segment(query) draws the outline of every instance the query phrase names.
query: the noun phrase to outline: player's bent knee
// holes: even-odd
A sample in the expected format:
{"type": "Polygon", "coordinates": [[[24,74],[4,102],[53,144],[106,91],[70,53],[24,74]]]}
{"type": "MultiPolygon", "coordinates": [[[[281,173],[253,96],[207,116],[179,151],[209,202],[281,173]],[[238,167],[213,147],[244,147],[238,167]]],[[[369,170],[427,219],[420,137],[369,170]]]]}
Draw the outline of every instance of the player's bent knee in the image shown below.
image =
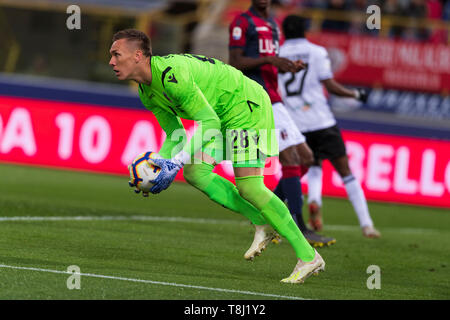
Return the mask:
{"type": "Polygon", "coordinates": [[[240,196],[246,199],[251,191],[251,185],[247,182],[245,181],[248,179],[242,178],[236,178],[236,186],[238,190],[240,196]]]}
{"type": "Polygon", "coordinates": [[[280,152],[279,157],[280,163],[284,166],[292,166],[299,165],[300,163],[300,158],[295,146],[292,146],[280,152]]]}
{"type": "Polygon", "coordinates": [[[336,170],[342,178],[349,175],[352,174],[351,170],[349,166],[348,158],[346,156],[336,159],[332,160],[332,163],[336,170]]]}
{"type": "Polygon", "coordinates": [[[238,191],[240,196],[244,199],[250,202],[251,204],[252,202],[253,204],[254,196],[252,196],[252,190],[248,190],[250,189],[248,187],[238,186],[237,187],[238,191]]]}
{"type": "Polygon", "coordinates": [[[247,178],[240,179],[236,179],[236,186],[241,197],[253,204],[257,203],[262,198],[264,198],[266,188],[264,186],[262,176],[261,179],[254,178],[246,179],[247,178]]]}

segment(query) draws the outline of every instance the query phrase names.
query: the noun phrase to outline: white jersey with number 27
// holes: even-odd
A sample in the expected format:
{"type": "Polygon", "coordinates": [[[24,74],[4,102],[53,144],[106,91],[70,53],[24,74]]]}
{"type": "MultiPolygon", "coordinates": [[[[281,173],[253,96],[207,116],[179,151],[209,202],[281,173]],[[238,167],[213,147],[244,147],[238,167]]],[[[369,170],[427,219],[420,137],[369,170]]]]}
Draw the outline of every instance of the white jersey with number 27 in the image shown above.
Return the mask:
{"type": "Polygon", "coordinates": [[[314,44],[303,38],[297,38],[295,39],[287,39],[280,48],[280,56],[294,61],[300,59],[307,64],[307,68],[296,73],[279,73],[278,80],[283,101],[289,113],[301,132],[309,132],[328,128],[335,125],[336,121],[327,101],[321,81],[333,78],[333,74],[331,68],[331,63],[325,48],[314,44]]]}

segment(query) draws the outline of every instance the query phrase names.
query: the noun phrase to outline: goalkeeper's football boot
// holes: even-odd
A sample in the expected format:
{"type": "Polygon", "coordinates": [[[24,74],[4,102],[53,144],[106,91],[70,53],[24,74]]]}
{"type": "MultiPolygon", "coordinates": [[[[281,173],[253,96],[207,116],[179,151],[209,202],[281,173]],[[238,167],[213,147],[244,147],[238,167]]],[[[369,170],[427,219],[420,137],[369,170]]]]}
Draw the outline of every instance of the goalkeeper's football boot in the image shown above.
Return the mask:
{"type": "Polygon", "coordinates": [[[286,278],[281,280],[281,282],[288,283],[304,283],[305,279],[312,275],[318,275],[319,272],[325,270],[325,263],[319,253],[315,249],[315,255],[314,259],[310,262],[304,262],[300,259],[298,259],[298,262],[290,276],[286,278]]]}
{"type": "Polygon", "coordinates": [[[380,232],[372,226],[365,226],[367,227],[363,227],[362,230],[363,236],[369,238],[380,238],[381,236],[380,232]]]}
{"type": "Polygon", "coordinates": [[[302,232],[307,241],[314,247],[319,247],[330,246],[335,243],[336,243],[336,239],[331,237],[327,237],[320,235],[309,229],[306,229],[306,230],[302,232]]]}
{"type": "Polygon", "coordinates": [[[308,221],[312,229],[316,231],[321,231],[323,226],[322,216],[321,212],[320,207],[316,202],[311,202],[308,207],[309,209],[309,219],[308,221]]]}
{"type": "Polygon", "coordinates": [[[245,260],[254,260],[255,256],[259,256],[265,249],[270,242],[276,237],[274,232],[268,232],[268,229],[270,229],[269,225],[263,225],[261,226],[255,225],[255,233],[253,242],[250,247],[244,255],[245,260]]]}

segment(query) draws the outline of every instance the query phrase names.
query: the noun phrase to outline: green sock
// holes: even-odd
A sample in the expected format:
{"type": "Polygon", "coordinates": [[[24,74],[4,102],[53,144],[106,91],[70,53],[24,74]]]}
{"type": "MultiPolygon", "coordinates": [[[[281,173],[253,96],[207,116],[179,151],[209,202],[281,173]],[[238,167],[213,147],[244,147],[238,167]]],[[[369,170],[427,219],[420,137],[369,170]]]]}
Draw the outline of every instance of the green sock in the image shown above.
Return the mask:
{"type": "Polygon", "coordinates": [[[306,262],[312,261],[315,255],[315,251],[307,241],[295,223],[288,209],[284,203],[264,185],[263,176],[248,176],[246,177],[236,177],[236,185],[245,199],[252,203],[256,208],[260,210],[265,218],[278,233],[287,239],[292,246],[295,252],[297,257],[306,262]]]}
{"type": "Polygon", "coordinates": [[[200,164],[189,164],[184,167],[184,176],[187,182],[207,195],[212,200],[228,209],[241,214],[250,220],[254,225],[263,225],[267,223],[260,211],[246,200],[240,196],[239,192],[235,185],[226,179],[212,172],[214,166],[203,162],[200,164]]]}

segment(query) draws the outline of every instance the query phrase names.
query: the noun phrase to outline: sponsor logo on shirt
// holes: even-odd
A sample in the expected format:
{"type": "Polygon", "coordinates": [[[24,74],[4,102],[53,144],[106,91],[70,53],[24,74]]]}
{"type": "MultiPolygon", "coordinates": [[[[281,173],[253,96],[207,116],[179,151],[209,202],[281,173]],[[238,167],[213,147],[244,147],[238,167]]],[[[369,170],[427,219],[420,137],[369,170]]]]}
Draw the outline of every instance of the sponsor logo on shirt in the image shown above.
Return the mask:
{"type": "Polygon", "coordinates": [[[264,53],[273,54],[273,53],[278,54],[279,44],[278,46],[278,41],[275,41],[275,44],[272,40],[268,39],[259,39],[259,51],[260,53],[264,53]]]}
{"type": "Polygon", "coordinates": [[[262,31],[270,31],[268,27],[264,26],[260,26],[262,27],[256,27],[256,31],[259,31],[257,32],[262,31]]]}

